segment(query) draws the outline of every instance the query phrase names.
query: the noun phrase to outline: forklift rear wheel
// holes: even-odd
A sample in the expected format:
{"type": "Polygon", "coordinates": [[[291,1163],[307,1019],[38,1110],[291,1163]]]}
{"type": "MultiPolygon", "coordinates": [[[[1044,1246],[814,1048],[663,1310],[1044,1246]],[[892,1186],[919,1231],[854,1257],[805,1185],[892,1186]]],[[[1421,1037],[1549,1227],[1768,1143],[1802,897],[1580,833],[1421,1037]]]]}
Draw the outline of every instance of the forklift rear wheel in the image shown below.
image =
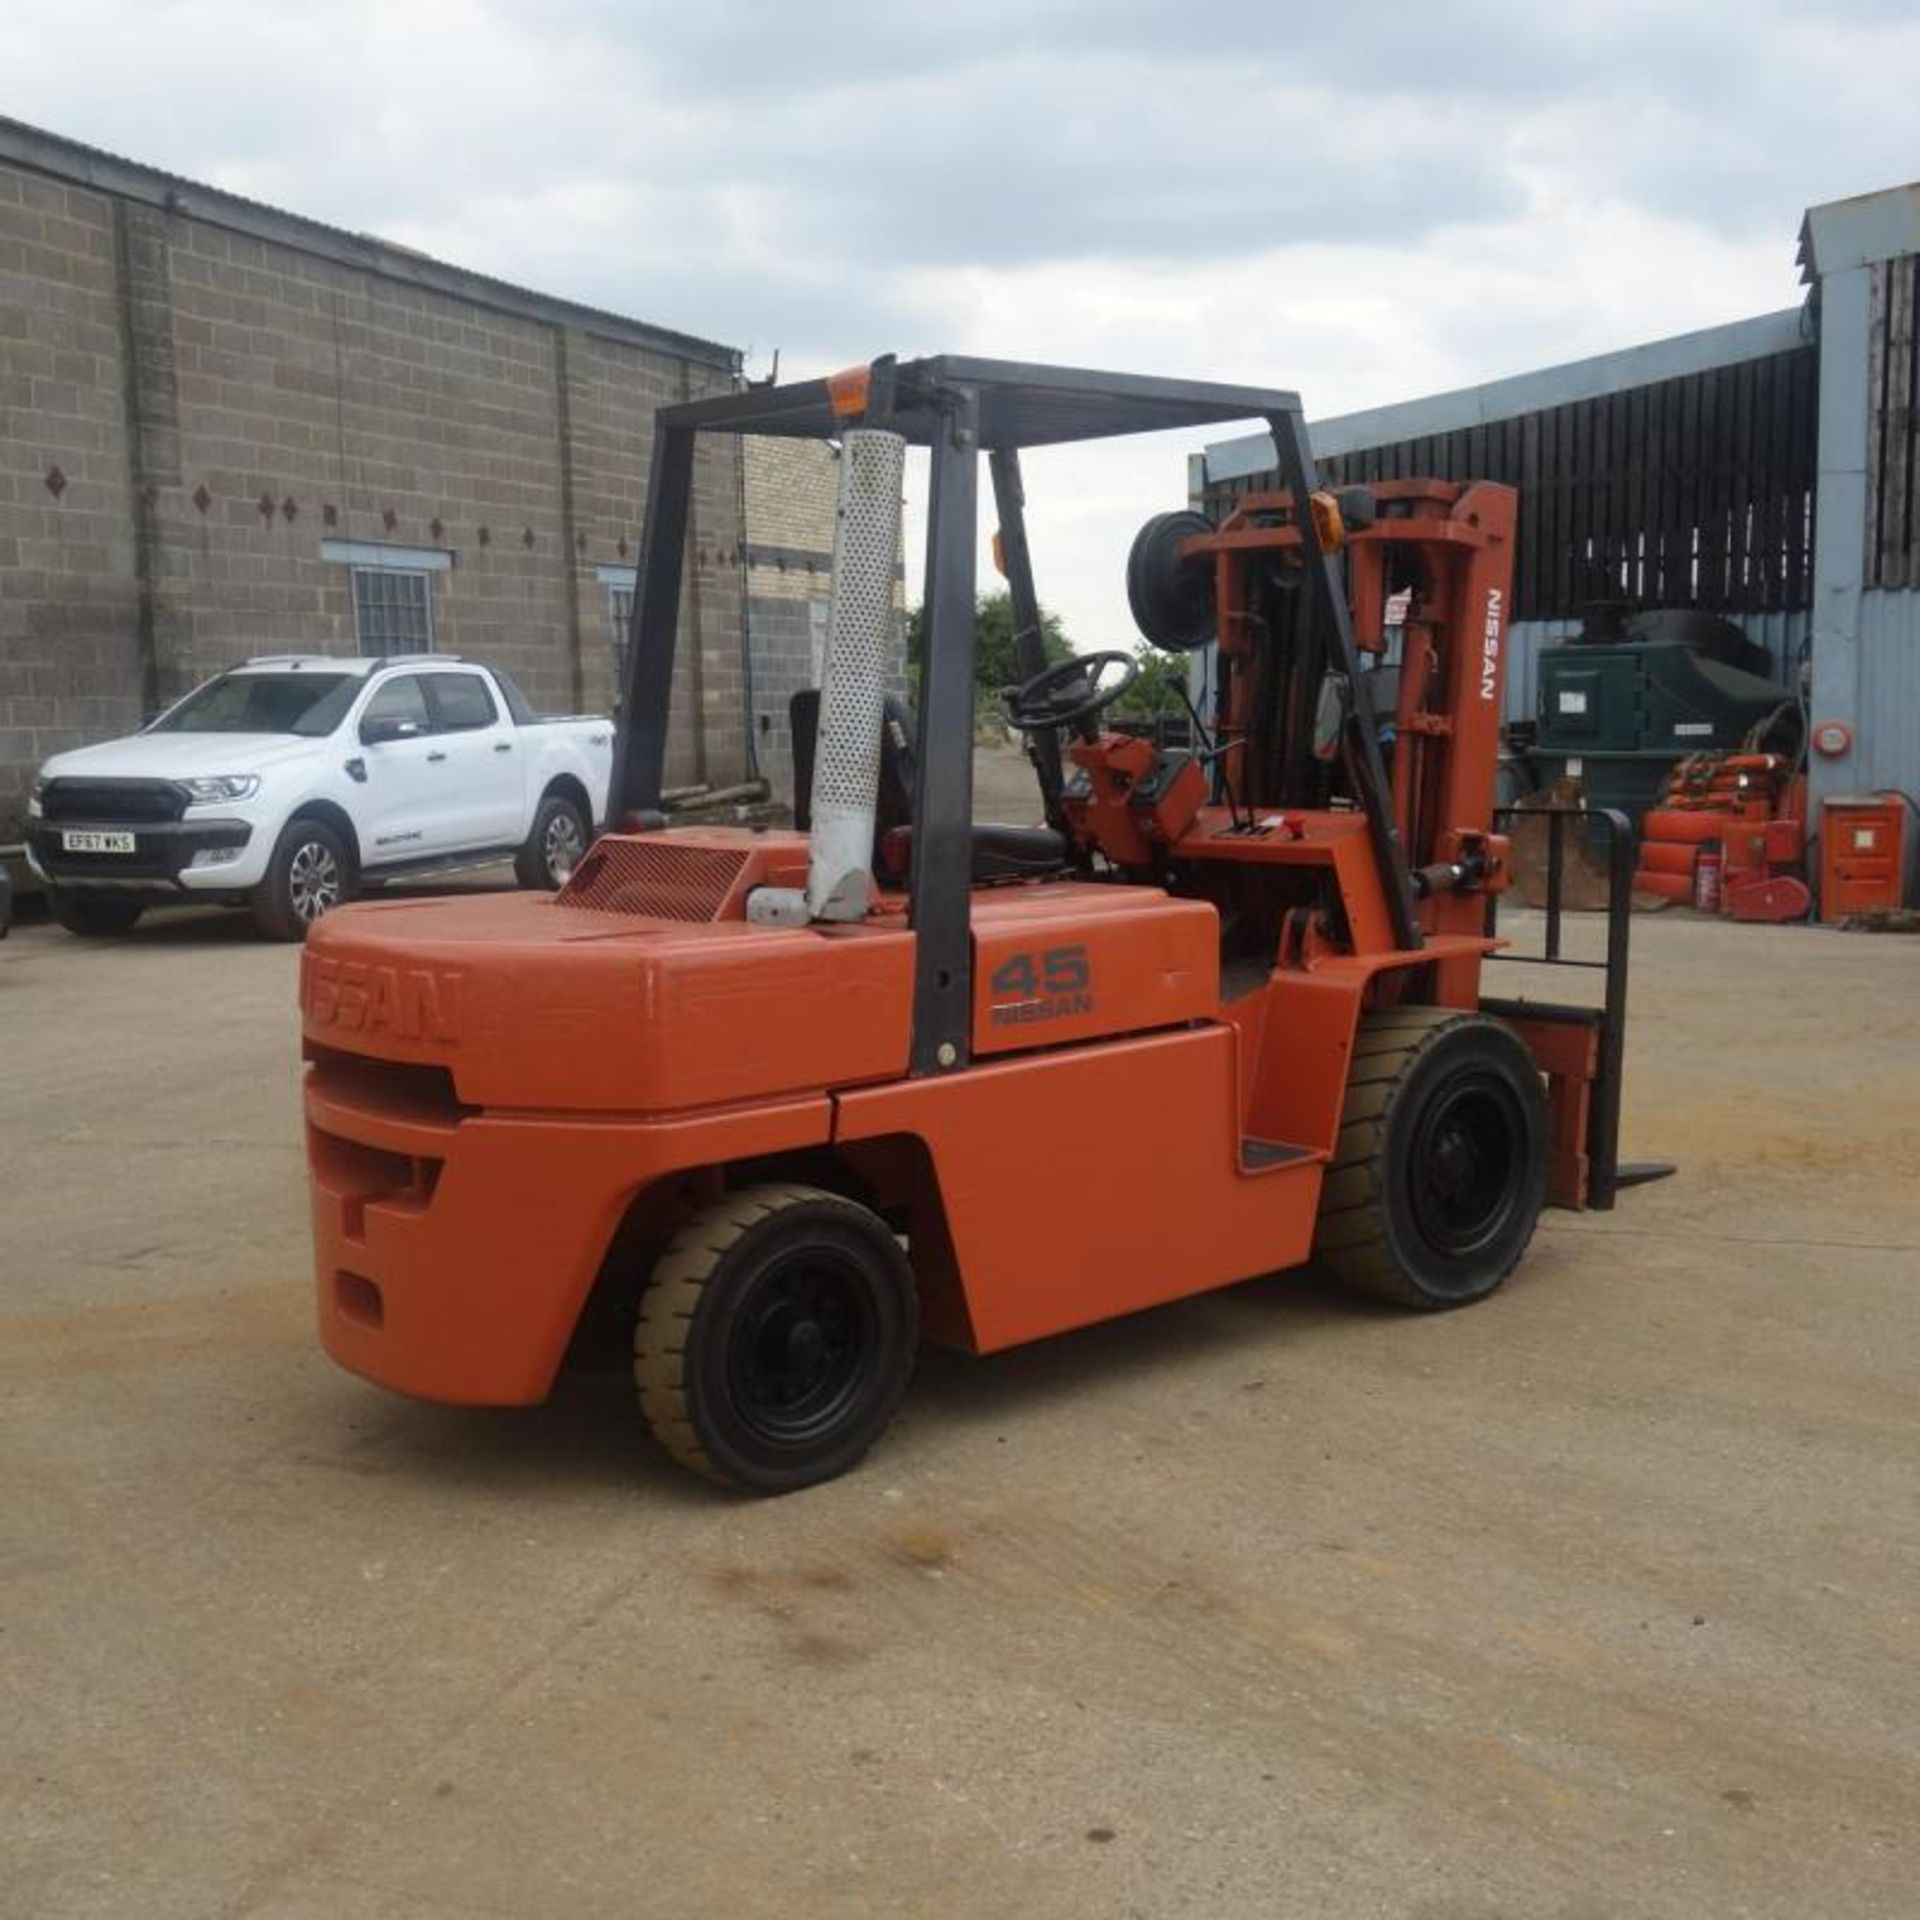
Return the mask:
{"type": "Polygon", "coordinates": [[[1343,1282],[1403,1305],[1432,1310],[1468,1304],[1494,1293],[1528,1247],[1545,1194],[1548,1121],[1543,1086],[1529,1051],[1513,1030],[1484,1015],[1432,1008],[1396,1008],[1366,1019],[1359,1030],[1345,1097],[1339,1139],[1324,1185],[1315,1241],[1315,1256],[1343,1282]]]}
{"type": "Polygon", "coordinates": [[[710,1478],[755,1493],[787,1492],[832,1478],[855,1466],[893,1418],[908,1385],[918,1344],[918,1306],[911,1272],[894,1236],[870,1210],[822,1189],[769,1183],[731,1193],[689,1221],[668,1245],[643,1293],[635,1338],[635,1373],[643,1415],[655,1436],[675,1459],[710,1478]]]}

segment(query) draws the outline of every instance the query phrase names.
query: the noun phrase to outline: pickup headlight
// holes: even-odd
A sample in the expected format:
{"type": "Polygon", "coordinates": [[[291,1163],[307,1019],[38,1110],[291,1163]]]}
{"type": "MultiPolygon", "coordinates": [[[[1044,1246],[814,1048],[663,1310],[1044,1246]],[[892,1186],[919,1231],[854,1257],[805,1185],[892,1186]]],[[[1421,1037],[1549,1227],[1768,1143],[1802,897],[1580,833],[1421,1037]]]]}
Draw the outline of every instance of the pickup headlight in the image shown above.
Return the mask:
{"type": "Polygon", "coordinates": [[[184,779],[179,782],[187,791],[193,804],[241,800],[251,797],[261,785],[259,775],[247,774],[184,779]]]}
{"type": "Polygon", "coordinates": [[[26,814],[29,819],[39,819],[43,812],[43,800],[46,784],[45,778],[36,777],[30,788],[26,806],[26,814]]]}

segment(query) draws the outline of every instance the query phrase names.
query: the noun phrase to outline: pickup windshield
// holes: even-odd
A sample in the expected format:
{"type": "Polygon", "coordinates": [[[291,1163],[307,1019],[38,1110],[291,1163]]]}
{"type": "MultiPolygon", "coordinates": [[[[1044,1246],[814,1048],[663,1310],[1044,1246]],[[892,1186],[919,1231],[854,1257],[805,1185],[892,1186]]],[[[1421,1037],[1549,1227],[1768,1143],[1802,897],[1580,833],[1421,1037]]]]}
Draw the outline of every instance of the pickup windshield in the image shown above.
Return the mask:
{"type": "Polygon", "coordinates": [[[323,737],[335,731],[363,682],[359,676],[341,673],[292,671],[230,674],[203,685],[155,721],[152,732],[271,734],[323,737]]]}

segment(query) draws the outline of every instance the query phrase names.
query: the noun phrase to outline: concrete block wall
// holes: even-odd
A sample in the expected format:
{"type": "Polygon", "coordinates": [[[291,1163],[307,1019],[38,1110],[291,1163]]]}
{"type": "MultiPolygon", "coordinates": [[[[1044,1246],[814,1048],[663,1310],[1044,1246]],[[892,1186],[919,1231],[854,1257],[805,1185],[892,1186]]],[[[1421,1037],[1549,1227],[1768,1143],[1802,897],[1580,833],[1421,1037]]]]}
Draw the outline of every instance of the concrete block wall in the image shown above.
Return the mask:
{"type": "MultiPolygon", "coordinates": [[[[626,636],[614,632],[612,594],[599,569],[636,567],[657,408],[731,390],[729,370],[688,360],[639,356],[623,344],[580,330],[567,330],[562,344],[581,673],[581,699],[590,711],[610,711],[619,695],[615,671],[626,636]]],[[[743,565],[741,442],[708,436],[697,443],[666,773],[667,785],[732,784],[747,770],[742,709],[743,565]]]]}
{"type": "Polygon", "coordinates": [[[816,684],[815,636],[823,636],[830,593],[838,464],[832,449],[818,443],[755,436],[744,443],[748,530],[746,565],[747,613],[753,672],[753,720],[757,761],[779,801],[792,803],[793,770],[789,707],[793,693],[816,684]]]}
{"type": "Polygon", "coordinates": [[[56,182],[0,169],[0,839],[9,838],[38,759],[77,738],[104,737],[138,721],[143,696],[138,634],[140,612],[129,482],[128,405],[123,366],[123,308],[114,223],[106,201],[56,182]]]}
{"type": "Polygon", "coordinates": [[[630,355],[585,333],[569,332],[564,343],[574,522],[578,534],[587,538],[589,571],[581,580],[582,702],[593,710],[611,710],[617,696],[616,667],[626,636],[614,630],[611,592],[591,569],[595,564],[634,567],[653,441],[653,410],[682,398],[682,369],[669,364],[635,366],[630,355]]]}
{"type": "Polygon", "coordinates": [[[445,551],[454,564],[432,580],[435,647],[491,659],[517,675],[536,705],[569,704],[572,688],[559,486],[554,331],[511,315],[478,313],[439,293],[389,282],[195,220],[164,216],[167,304],[155,318],[172,336],[179,464],[161,483],[158,579],[166,624],[157,667],[162,700],[251,651],[355,648],[349,569],[322,554],[325,539],[445,551]]]}
{"type": "MultiPolygon", "coordinates": [[[[0,122],[32,164],[0,161],[0,842],[18,838],[25,788],[48,753],[130,729],[151,709],[249,652],[355,650],[350,569],[321,550],[329,539],[437,551],[449,564],[431,578],[435,646],[500,663],[543,710],[610,711],[616,694],[605,567],[634,564],[657,406],[731,389],[737,362],[730,350],[556,303],[198,188],[160,192],[166,177],[0,122]]],[[[730,782],[746,771],[746,561],[742,443],[710,438],[698,451],[668,779],[730,782]]]]}
{"type": "MultiPolygon", "coordinates": [[[[674,726],[673,741],[693,743],[701,754],[689,776],[716,786],[734,784],[747,773],[745,551],[744,443],[737,435],[706,436],[696,442],[680,643],[676,657],[676,713],[688,711],[695,724],[674,726]],[[689,633],[698,639],[690,651],[689,633]]],[[[723,390],[711,381],[704,388],[690,369],[689,399],[723,390]]],[[[670,751],[668,777],[674,782],[677,760],[670,751]]]]}
{"type": "MultiPolygon", "coordinates": [[[[759,766],[780,801],[790,803],[794,794],[789,704],[794,692],[817,684],[818,652],[824,640],[829,602],[837,491],[837,458],[832,448],[813,442],[754,436],[745,443],[747,619],[752,652],[754,741],[759,766]]],[[[889,684],[897,692],[904,684],[904,578],[896,588],[895,658],[889,684]]]]}

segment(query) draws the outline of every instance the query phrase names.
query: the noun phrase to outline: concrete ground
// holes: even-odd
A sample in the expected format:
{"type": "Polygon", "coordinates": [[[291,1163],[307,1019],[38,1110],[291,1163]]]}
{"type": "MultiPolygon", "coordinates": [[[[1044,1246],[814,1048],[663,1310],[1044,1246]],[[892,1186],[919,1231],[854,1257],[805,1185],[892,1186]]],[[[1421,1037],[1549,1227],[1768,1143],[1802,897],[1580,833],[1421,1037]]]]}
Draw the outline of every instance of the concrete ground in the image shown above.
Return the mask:
{"type": "MultiPolygon", "coordinates": [[[[899,1426],[857,1475],[776,1504],[726,1498],[673,1470],[641,1434],[614,1354],[533,1413],[456,1412],[399,1401],[333,1369],[314,1346],[308,1290],[292,953],[219,916],[158,918],[118,944],[26,926],[0,948],[4,1288],[0,1302],[0,1911],[13,1915],[368,1917],[503,1915],[1417,1916],[1419,1920],[1910,1916],[1920,1909],[1920,1472],[1912,1387],[1920,1366],[1920,943],[1658,916],[1639,922],[1627,1100],[1628,1151],[1683,1163],[1609,1215],[1550,1215],[1509,1289],[1465,1314],[1407,1319],[1285,1276],[982,1363],[928,1354],[899,1426]]],[[[1077,1197],[1092,1236],[1127,1232],[1127,1185],[1077,1197]]]]}

